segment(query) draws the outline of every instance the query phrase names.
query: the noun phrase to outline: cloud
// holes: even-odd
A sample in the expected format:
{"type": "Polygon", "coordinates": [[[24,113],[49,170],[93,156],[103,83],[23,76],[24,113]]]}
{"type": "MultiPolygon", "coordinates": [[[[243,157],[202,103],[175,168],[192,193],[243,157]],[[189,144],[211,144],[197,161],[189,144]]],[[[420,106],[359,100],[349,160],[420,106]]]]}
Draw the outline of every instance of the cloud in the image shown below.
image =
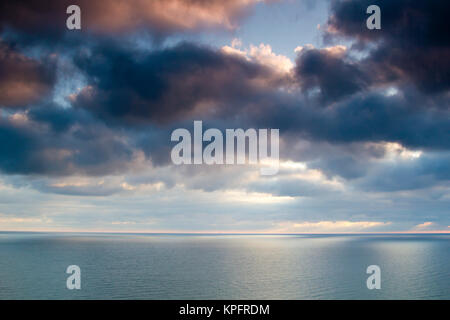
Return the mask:
{"type": "Polygon", "coordinates": [[[130,146],[119,132],[115,132],[93,119],[87,114],[81,111],[47,106],[43,109],[37,109],[23,114],[18,118],[17,114],[0,117],[0,168],[2,172],[10,174],[29,174],[64,175],[78,173],[100,175],[126,169],[136,155],[132,146],[130,146]]]}
{"type": "Polygon", "coordinates": [[[294,233],[298,232],[305,233],[322,233],[347,232],[356,232],[365,231],[373,229],[377,230],[377,229],[388,226],[392,223],[388,222],[368,221],[347,221],[344,220],[340,221],[329,221],[307,222],[283,222],[279,223],[279,232],[290,232],[294,233]]]}
{"type": "MultiPolygon", "coordinates": [[[[28,106],[17,112],[4,114],[0,118],[0,139],[2,143],[0,157],[0,170],[7,174],[50,175],[78,175],[83,174],[98,175],[125,172],[150,160],[154,164],[167,164],[170,160],[170,133],[175,127],[190,125],[188,120],[197,117],[216,119],[233,117],[232,109],[240,110],[243,106],[250,108],[258,108],[258,100],[263,101],[267,89],[279,81],[279,76],[268,67],[206,47],[185,43],[149,52],[144,52],[125,49],[116,43],[100,41],[86,51],[85,47],[76,52],[71,72],[83,73],[87,85],[67,96],[67,104],[64,108],[50,101],[44,101],[28,106]]],[[[79,74],[66,74],[61,81],[72,78],[78,78],[79,74]]],[[[219,121],[220,125],[227,126],[225,121],[219,121]]],[[[56,87],[64,87],[64,83],[58,83],[56,87]]]]}
{"type": "MultiPolygon", "coordinates": [[[[87,85],[68,97],[69,108],[61,108],[50,103],[34,106],[27,110],[3,117],[0,126],[3,133],[4,151],[0,157],[0,168],[7,173],[65,175],[122,173],[137,165],[138,158],[141,164],[151,160],[154,165],[166,165],[170,160],[170,131],[177,127],[192,127],[192,121],[198,117],[205,119],[205,126],[221,128],[279,128],[283,145],[282,156],[295,160],[308,159],[313,167],[330,176],[337,175],[348,179],[357,178],[368,173],[370,157],[363,156],[364,148],[356,147],[350,152],[342,152],[347,146],[376,142],[394,142],[409,150],[445,150],[449,148],[448,116],[444,108],[438,106],[442,98],[427,97],[412,90],[403,90],[387,96],[383,91],[357,93],[325,106],[318,102],[300,97],[295,93],[280,90],[285,83],[272,69],[262,64],[206,47],[185,43],[149,52],[126,49],[112,42],[99,42],[86,52],[85,47],[76,53],[74,63],[80,72],[84,73],[87,85]],[[314,156],[309,150],[294,154],[292,148],[300,139],[317,145],[332,144],[336,147],[328,150],[316,148],[314,156]]],[[[324,54],[340,57],[342,48],[323,49],[324,54]]]]}
{"type": "Polygon", "coordinates": [[[282,135],[292,145],[300,138],[317,142],[320,141],[340,145],[360,142],[397,142],[406,147],[412,149],[449,150],[449,122],[448,111],[439,104],[439,100],[423,96],[411,91],[406,91],[395,95],[387,95],[380,91],[374,91],[366,93],[358,93],[340,101],[324,106],[315,102],[287,96],[282,97],[274,95],[266,99],[265,104],[250,118],[256,127],[279,128],[282,135]]]}
{"type": "Polygon", "coordinates": [[[26,217],[22,218],[14,217],[4,217],[6,216],[0,214],[0,222],[1,224],[7,227],[10,225],[18,225],[20,228],[20,225],[24,224],[49,223],[51,222],[51,219],[31,218],[26,217]]]}
{"type": "Polygon", "coordinates": [[[446,33],[448,21],[447,13],[450,9],[450,5],[447,1],[433,0],[428,1],[390,0],[362,0],[339,0],[332,3],[330,16],[328,20],[328,31],[327,38],[332,40],[343,37],[357,41],[359,46],[369,52],[368,56],[360,62],[371,70],[372,76],[384,81],[394,81],[402,83],[413,83],[424,92],[431,93],[447,92],[450,88],[450,40],[446,33]],[[368,5],[378,5],[381,10],[381,30],[370,30],[365,27],[365,21],[368,16],[365,12],[368,5]]]}
{"type": "Polygon", "coordinates": [[[415,227],[415,228],[420,229],[427,228],[433,225],[433,222],[425,222],[416,226],[415,227]]]}
{"type": "Polygon", "coordinates": [[[265,90],[276,85],[280,80],[270,68],[209,48],[188,43],[181,43],[176,46],[141,54],[110,44],[104,44],[94,47],[91,53],[77,56],[74,63],[85,75],[89,85],[72,97],[72,104],[77,108],[85,109],[106,121],[132,124],[161,123],[192,119],[197,115],[204,118],[220,116],[240,108],[247,103],[257,104],[265,90]]]}
{"type": "Polygon", "coordinates": [[[268,44],[260,43],[259,46],[252,45],[247,49],[241,49],[242,44],[239,39],[233,39],[231,46],[223,46],[221,50],[227,54],[234,55],[245,58],[249,61],[253,61],[265,66],[271,68],[277,72],[283,73],[287,73],[291,72],[294,66],[293,62],[287,57],[280,54],[273,53],[272,47],[268,44]]]}
{"type": "MultiPolygon", "coordinates": [[[[176,32],[191,31],[203,28],[214,28],[235,29],[239,20],[246,14],[247,10],[259,0],[230,0],[226,1],[216,0],[154,0],[150,1],[142,0],[111,0],[107,3],[85,0],[79,0],[76,4],[81,8],[82,18],[82,32],[86,31],[98,34],[110,34],[130,32],[141,29],[148,29],[153,35],[161,36],[176,32]]],[[[0,6],[0,16],[1,26],[23,31],[30,35],[46,35],[50,38],[59,38],[66,32],[65,28],[67,16],[66,8],[74,2],[68,0],[34,1],[18,0],[11,2],[3,2],[0,6]]]]}
{"type": "Polygon", "coordinates": [[[42,61],[35,60],[26,56],[15,50],[12,46],[0,41],[0,107],[22,107],[28,104],[35,103],[47,96],[51,90],[55,82],[54,65],[54,60],[50,57],[42,61]]]}
{"type": "Polygon", "coordinates": [[[320,89],[319,95],[323,101],[328,102],[335,101],[343,97],[362,91],[368,87],[370,83],[370,78],[358,64],[345,59],[345,47],[341,46],[335,46],[322,49],[316,49],[311,47],[295,48],[298,55],[295,70],[297,78],[304,92],[316,89],[320,89]]]}
{"type": "Polygon", "coordinates": [[[450,156],[447,151],[446,153],[431,153],[425,154],[418,158],[409,159],[403,159],[395,161],[386,161],[379,163],[372,163],[366,177],[357,183],[360,187],[369,191],[388,192],[402,190],[411,190],[427,188],[447,184],[450,179],[450,156]]]}

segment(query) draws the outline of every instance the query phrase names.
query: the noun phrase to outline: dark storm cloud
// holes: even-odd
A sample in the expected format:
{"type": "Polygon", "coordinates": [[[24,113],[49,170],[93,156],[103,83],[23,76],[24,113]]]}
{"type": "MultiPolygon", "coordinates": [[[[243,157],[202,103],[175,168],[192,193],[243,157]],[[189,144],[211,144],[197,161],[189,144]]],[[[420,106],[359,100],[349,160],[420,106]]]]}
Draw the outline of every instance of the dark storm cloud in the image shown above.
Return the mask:
{"type": "Polygon", "coordinates": [[[58,133],[62,133],[68,131],[70,127],[78,123],[82,123],[85,125],[89,124],[89,122],[93,123],[93,119],[90,119],[88,115],[82,112],[75,112],[71,109],[65,109],[57,107],[51,104],[44,105],[39,107],[30,109],[27,115],[30,119],[37,123],[44,124],[48,125],[53,132],[58,133]]]}
{"type": "Polygon", "coordinates": [[[444,185],[450,181],[450,156],[447,152],[442,154],[432,154],[424,155],[415,161],[404,161],[393,163],[389,163],[377,166],[375,165],[371,169],[371,173],[356,183],[361,188],[368,191],[373,191],[386,192],[404,190],[413,190],[426,188],[440,185],[444,185]]]}
{"type": "Polygon", "coordinates": [[[222,52],[191,44],[183,43],[173,47],[146,53],[133,52],[111,44],[104,44],[93,48],[91,52],[76,56],[75,63],[80,70],[85,73],[89,85],[73,98],[72,104],[76,107],[86,109],[105,120],[131,124],[156,123],[166,123],[170,121],[188,119],[196,115],[204,117],[219,116],[230,113],[248,103],[257,104],[262,93],[272,85],[276,85],[279,80],[272,71],[268,68],[222,52]]]}
{"type": "Polygon", "coordinates": [[[282,99],[278,98],[271,101],[267,108],[262,109],[259,113],[255,113],[246,117],[255,127],[279,128],[281,133],[293,145],[298,138],[302,138],[313,141],[321,141],[333,144],[341,144],[385,141],[398,142],[405,146],[413,149],[418,148],[445,150],[450,149],[450,119],[448,110],[450,102],[439,97],[435,99],[412,92],[405,90],[395,95],[387,95],[381,92],[359,93],[335,103],[325,108],[313,102],[296,99],[282,99]]]}
{"type": "Polygon", "coordinates": [[[328,33],[327,38],[345,37],[356,40],[364,47],[369,43],[376,44],[374,49],[365,48],[371,52],[361,63],[372,72],[372,76],[385,81],[396,80],[402,82],[411,82],[417,85],[423,92],[434,93],[450,90],[450,38],[448,34],[448,12],[450,12],[450,2],[438,0],[422,1],[400,0],[362,0],[339,0],[332,3],[331,14],[328,23],[328,33]],[[375,4],[381,8],[381,30],[370,30],[365,26],[367,17],[366,10],[368,6],[375,4]]]}
{"type": "Polygon", "coordinates": [[[426,1],[410,0],[337,0],[332,2],[331,8],[331,12],[328,23],[332,31],[347,36],[357,37],[362,40],[383,40],[392,41],[397,40],[401,42],[397,45],[406,44],[420,46],[435,46],[440,47],[450,45],[450,40],[447,36],[447,13],[450,9],[450,5],[447,1],[433,0],[426,1]],[[366,20],[369,14],[366,14],[366,9],[371,5],[378,5],[381,10],[381,30],[375,31],[371,30],[366,27],[366,20]]]}
{"type": "Polygon", "coordinates": [[[386,96],[379,94],[370,94],[366,96],[356,96],[349,100],[342,102],[334,108],[325,111],[316,126],[308,129],[313,136],[332,142],[394,141],[412,148],[448,149],[450,145],[450,134],[448,130],[450,123],[448,112],[432,109],[426,111],[426,105],[416,109],[415,104],[420,101],[400,96],[386,96]]]}
{"type": "Polygon", "coordinates": [[[307,91],[316,88],[320,88],[320,96],[324,102],[331,102],[360,91],[366,88],[371,80],[369,76],[361,68],[358,64],[345,61],[341,55],[337,55],[325,49],[303,49],[299,54],[296,63],[295,72],[303,91],[307,91]]]}
{"type": "Polygon", "coordinates": [[[114,132],[95,120],[79,111],[75,112],[48,106],[45,110],[34,110],[29,114],[18,118],[4,117],[0,119],[0,170],[5,173],[12,174],[68,175],[79,174],[100,175],[117,172],[121,172],[126,169],[133,156],[133,149],[126,142],[119,132],[114,132]]]}
{"type": "Polygon", "coordinates": [[[53,86],[55,81],[54,66],[54,59],[48,57],[41,61],[30,58],[17,51],[10,45],[0,41],[0,107],[22,107],[28,104],[37,102],[45,97],[49,93],[53,86]]]}

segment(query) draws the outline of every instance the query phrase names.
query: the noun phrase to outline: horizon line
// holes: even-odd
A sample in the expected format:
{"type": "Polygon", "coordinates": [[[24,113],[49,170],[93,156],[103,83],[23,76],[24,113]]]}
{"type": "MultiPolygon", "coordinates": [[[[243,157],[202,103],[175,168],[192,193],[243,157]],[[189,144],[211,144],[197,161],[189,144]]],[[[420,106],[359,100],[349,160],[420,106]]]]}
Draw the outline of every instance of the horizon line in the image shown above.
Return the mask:
{"type": "Polygon", "coordinates": [[[47,230],[0,230],[0,233],[71,233],[100,234],[138,234],[147,235],[151,234],[156,235],[229,235],[380,235],[387,234],[385,235],[394,234],[450,234],[450,231],[444,230],[418,231],[399,231],[365,232],[214,232],[188,231],[184,232],[176,231],[104,231],[106,230],[98,231],[83,231],[71,230],[69,231],[65,230],[61,231],[47,230]]]}

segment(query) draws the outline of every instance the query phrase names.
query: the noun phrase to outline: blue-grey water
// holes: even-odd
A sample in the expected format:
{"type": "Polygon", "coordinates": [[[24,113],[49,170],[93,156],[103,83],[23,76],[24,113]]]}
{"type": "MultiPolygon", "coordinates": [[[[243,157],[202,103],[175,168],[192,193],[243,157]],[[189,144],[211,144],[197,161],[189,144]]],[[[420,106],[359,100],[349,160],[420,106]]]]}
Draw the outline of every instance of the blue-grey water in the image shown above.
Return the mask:
{"type": "Polygon", "coordinates": [[[175,235],[17,233],[0,232],[0,299],[450,299],[450,235],[220,235],[175,235]],[[70,265],[78,265],[81,269],[81,290],[67,290],[66,285],[66,268],[70,265]],[[381,290],[368,290],[366,284],[366,268],[370,265],[378,265],[381,269],[381,290]]]}

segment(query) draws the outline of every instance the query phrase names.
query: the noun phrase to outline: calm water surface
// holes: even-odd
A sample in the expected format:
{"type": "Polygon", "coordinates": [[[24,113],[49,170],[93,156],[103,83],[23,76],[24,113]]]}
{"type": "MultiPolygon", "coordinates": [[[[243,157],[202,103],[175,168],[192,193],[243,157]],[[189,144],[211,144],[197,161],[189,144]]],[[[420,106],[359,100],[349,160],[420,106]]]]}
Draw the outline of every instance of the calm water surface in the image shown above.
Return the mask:
{"type": "Polygon", "coordinates": [[[170,235],[14,233],[0,232],[0,299],[450,299],[450,235],[269,235],[170,235]],[[379,265],[382,273],[382,290],[368,290],[366,286],[366,267],[373,264],[379,265]],[[77,265],[81,267],[82,290],[66,290],[66,268],[70,265],[77,265]]]}

